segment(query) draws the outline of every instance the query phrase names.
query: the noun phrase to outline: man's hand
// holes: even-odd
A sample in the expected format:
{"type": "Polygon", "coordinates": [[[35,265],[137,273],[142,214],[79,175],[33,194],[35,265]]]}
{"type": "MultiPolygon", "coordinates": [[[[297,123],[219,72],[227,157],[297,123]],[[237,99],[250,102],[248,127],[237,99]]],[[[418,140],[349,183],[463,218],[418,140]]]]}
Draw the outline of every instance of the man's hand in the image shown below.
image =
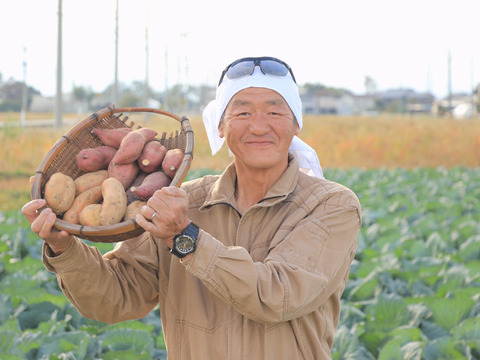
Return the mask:
{"type": "Polygon", "coordinates": [[[169,248],[173,248],[173,237],[184,230],[190,222],[187,216],[187,208],[188,202],[187,195],[184,190],[174,186],[170,186],[157,190],[151,198],[147,201],[147,205],[143,206],[140,213],[136,216],[136,220],[139,225],[155,237],[162,239],[169,248]]]}
{"type": "Polygon", "coordinates": [[[73,239],[73,237],[65,231],[59,231],[53,227],[56,219],[56,216],[50,208],[46,208],[40,212],[38,211],[47,204],[44,199],[37,199],[28,203],[22,208],[22,212],[31,225],[32,231],[45,241],[51,249],[57,256],[66,251],[73,239]]]}
{"type": "MultiPolygon", "coordinates": [[[[45,199],[37,199],[31,201],[22,207],[22,212],[30,224],[32,231],[45,241],[51,249],[57,256],[67,250],[73,239],[73,236],[64,231],[60,231],[53,227],[56,220],[56,216],[50,208],[46,208],[42,211],[40,211],[46,204],[45,199]]],[[[33,185],[34,176],[30,180],[30,185],[33,185]]]]}

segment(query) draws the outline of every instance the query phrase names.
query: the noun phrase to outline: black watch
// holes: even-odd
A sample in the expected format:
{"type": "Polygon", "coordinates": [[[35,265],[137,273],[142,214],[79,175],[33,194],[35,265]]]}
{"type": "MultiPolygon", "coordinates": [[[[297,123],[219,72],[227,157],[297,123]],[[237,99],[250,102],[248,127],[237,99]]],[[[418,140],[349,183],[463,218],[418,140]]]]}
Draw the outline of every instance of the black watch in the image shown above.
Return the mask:
{"type": "Polygon", "coordinates": [[[174,237],[174,241],[173,248],[169,250],[172,254],[180,258],[182,258],[189,254],[194,252],[196,248],[196,244],[199,232],[199,227],[191,221],[190,223],[184,231],[174,237]]]}

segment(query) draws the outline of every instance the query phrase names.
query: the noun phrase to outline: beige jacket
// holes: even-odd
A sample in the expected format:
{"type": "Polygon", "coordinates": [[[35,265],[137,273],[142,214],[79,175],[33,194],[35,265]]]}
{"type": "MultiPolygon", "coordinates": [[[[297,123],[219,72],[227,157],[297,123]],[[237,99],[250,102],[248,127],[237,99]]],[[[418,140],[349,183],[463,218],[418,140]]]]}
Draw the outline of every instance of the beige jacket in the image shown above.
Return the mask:
{"type": "Polygon", "coordinates": [[[232,164],[221,176],[208,176],[182,185],[189,195],[189,218],[201,228],[196,251],[191,259],[183,262],[171,255],[166,247],[148,234],[119,243],[113,251],[102,256],[97,250],[77,240],[60,256],[51,258],[47,247],[44,252],[44,262],[48,269],[57,273],[61,289],[83,316],[110,323],[143,317],[159,304],[169,360],[186,359],[250,359],[329,359],[340,312],[340,298],[347,282],[350,265],[356,251],[356,239],[361,226],[360,207],[357,197],[348,189],[336,183],[308,176],[299,172],[295,159],[290,159],[289,167],[281,178],[270,190],[264,200],[252,207],[241,216],[235,209],[235,169],[232,164]]]}

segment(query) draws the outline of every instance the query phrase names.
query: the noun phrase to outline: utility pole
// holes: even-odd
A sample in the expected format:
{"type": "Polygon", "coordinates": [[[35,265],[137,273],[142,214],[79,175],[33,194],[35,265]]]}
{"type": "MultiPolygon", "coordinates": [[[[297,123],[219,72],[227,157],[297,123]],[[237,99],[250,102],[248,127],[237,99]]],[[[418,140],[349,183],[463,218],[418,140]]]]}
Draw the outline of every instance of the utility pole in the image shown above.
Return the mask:
{"type": "MultiPolygon", "coordinates": [[[[146,59],[145,68],[144,101],[145,106],[149,107],[149,96],[150,98],[149,89],[149,42],[148,33],[149,27],[148,0],[146,0],[146,16],[145,39],[145,61],[146,59]]],[[[149,122],[149,113],[145,112],[144,116],[146,124],[147,123],[149,122]]]]}
{"type": "Polygon", "coordinates": [[[429,94],[433,94],[432,77],[432,73],[431,66],[428,66],[427,75],[427,93],[429,94]]]}
{"type": "Polygon", "coordinates": [[[115,49],[114,70],[114,82],[112,92],[112,100],[113,104],[118,105],[118,44],[119,40],[118,29],[118,15],[119,9],[118,0],[116,0],[116,4],[115,25],[115,49]]]}
{"type": "Polygon", "coordinates": [[[451,117],[453,116],[452,101],[452,90],[451,71],[451,54],[449,50],[448,55],[448,105],[449,113],[451,117]]]}
{"type": "Polygon", "coordinates": [[[471,100],[472,112],[471,116],[472,118],[476,118],[477,103],[476,99],[478,99],[478,95],[480,95],[476,93],[474,77],[474,60],[472,57],[471,62],[471,100]]]}
{"type": "Polygon", "coordinates": [[[26,72],[27,67],[26,56],[26,48],[24,47],[23,73],[23,80],[22,95],[22,99],[21,120],[21,127],[24,128],[26,127],[26,118],[27,98],[27,91],[26,76],[27,70],[26,72]]]}
{"type": "Polygon", "coordinates": [[[169,72],[168,65],[168,47],[166,47],[165,50],[165,73],[164,71],[165,77],[165,92],[163,108],[167,108],[168,110],[169,104],[168,106],[169,100],[169,92],[168,85],[169,87],[168,80],[168,70],[169,72]]]}
{"type": "Polygon", "coordinates": [[[57,50],[57,86],[56,91],[55,114],[55,119],[56,127],[59,128],[62,126],[62,114],[63,110],[62,99],[62,0],[58,0],[58,17],[57,50]]]}

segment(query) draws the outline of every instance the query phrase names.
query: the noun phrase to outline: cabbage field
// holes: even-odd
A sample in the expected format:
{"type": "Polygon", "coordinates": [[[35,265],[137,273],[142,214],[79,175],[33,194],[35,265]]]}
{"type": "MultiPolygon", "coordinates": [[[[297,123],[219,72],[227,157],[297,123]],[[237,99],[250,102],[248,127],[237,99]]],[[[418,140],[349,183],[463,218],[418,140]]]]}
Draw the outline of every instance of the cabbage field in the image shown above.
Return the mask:
{"type": "MultiPolygon", "coordinates": [[[[457,167],[453,168],[383,169],[367,170],[353,169],[339,170],[325,169],[325,176],[353,189],[361,201],[363,213],[363,225],[358,241],[358,250],[351,268],[350,279],[343,297],[341,318],[332,355],[334,359],[426,360],[449,359],[480,359],[480,169],[457,167]]],[[[157,309],[144,319],[109,325],[82,318],[61,293],[53,274],[46,271],[40,259],[42,242],[31,232],[27,223],[19,211],[8,211],[0,214],[0,359],[165,359],[166,355],[158,312],[157,309]]],[[[112,244],[92,244],[104,252],[111,248],[112,244]]],[[[206,172],[190,172],[189,177],[199,176],[206,172]]]]}

